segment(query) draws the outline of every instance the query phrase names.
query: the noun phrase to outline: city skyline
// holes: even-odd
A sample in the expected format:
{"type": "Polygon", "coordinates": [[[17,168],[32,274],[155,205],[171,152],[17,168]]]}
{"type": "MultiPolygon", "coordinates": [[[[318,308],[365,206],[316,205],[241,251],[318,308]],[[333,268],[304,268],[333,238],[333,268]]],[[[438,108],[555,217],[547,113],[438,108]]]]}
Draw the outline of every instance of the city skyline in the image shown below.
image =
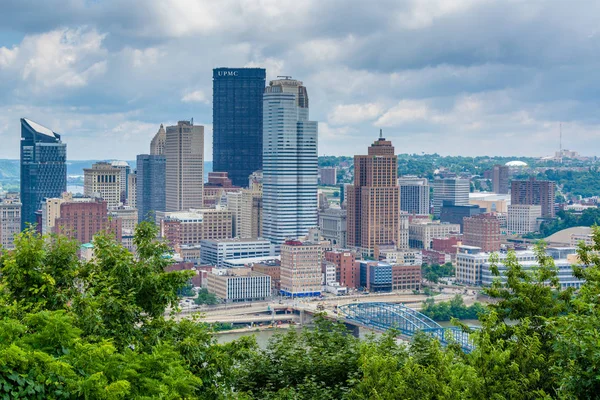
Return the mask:
{"type": "Polygon", "coordinates": [[[115,1],[92,2],[67,0],[33,6],[27,1],[7,1],[1,7],[6,20],[0,32],[0,137],[3,143],[0,158],[18,159],[18,121],[22,116],[52,127],[69,142],[71,159],[135,159],[135,155],[146,152],[147,143],[161,123],[173,126],[179,119],[192,118],[206,127],[205,160],[212,160],[212,121],[211,70],[217,67],[265,67],[268,80],[280,75],[299,76],[312,91],[313,120],[319,121],[320,155],[351,155],[370,143],[364,134],[382,127],[401,153],[432,153],[462,155],[549,155],[559,148],[559,123],[563,122],[563,146],[589,155],[600,154],[600,146],[595,139],[600,126],[597,114],[598,96],[597,46],[599,38],[595,21],[600,5],[591,1],[578,8],[559,3],[545,4],[456,1],[354,3],[347,7],[336,1],[325,4],[307,1],[300,6],[288,1],[238,4],[234,1],[213,6],[208,3],[173,0],[164,8],[157,2],[146,2],[143,12],[115,1]],[[285,16],[294,14],[294,21],[285,23],[285,16]]]}

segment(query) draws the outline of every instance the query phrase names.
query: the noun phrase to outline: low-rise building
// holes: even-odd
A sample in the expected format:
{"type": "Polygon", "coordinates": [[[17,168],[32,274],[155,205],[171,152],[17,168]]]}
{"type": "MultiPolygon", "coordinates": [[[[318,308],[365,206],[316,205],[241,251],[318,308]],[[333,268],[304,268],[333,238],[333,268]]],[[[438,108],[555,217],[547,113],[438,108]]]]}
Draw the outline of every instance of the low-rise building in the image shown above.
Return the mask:
{"type": "Polygon", "coordinates": [[[225,259],[222,264],[223,268],[236,268],[251,267],[256,264],[276,262],[280,262],[281,259],[280,256],[266,256],[264,257],[254,257],[239,259],[225,259]]]}
{"type": "Polygon", "coordinates": [[[253,271],[267,275],[271,277],[271,288],[273,292],[278,293],[280,289],[281,275],[281,265],[280,260],[271,260],[263,262],[257,263],[252,265],[252,269],[253,271]]]}
{"type": "Polygon", "coordinates": [[[460,233],[460,225],[456,224],[442,223],[438,221],[430,221],[427,219],[413,219],[409,226],[409,242],[410,248],[431,249],[433,238],[443,238],[458,234],[460,233]]]}
{"type": "Polygon", "coordinates": [[[494,214],[481,214],[464,219],[463,224],[464,229],[463,230],[464,235],[463,242],[466,245],[480,247],[485,252],[494,252],[500,250],[500,223],[494,214]]]}
{"type": "Polygon", "coordinates": [[[82,243],[89,243],[97,233],[102,232],[112,233],[119,243],[122,239],[121,219],[117,218],[111,218],[108,214],[107,203],[104,201],[88,199],[91,201],[73,202],[63,202],[60,206],[60,217],[56,218],[54,226],[54,232],[65,235],[82,243]]]}
{"type": "Polygon", "coordinates": [[[226,239],[205,239],[200,241],[201,251],[201,259],[202,263],[222,267],[225,260],[241,259],[259,257],[268,257],[274,255],[274,248],[270,241],[262,239],[251,239],[230,238],[226,239]]]}
{"type": "MultiPolygon", "coordinates": [[[[480,247],[468,246],[463,245],[459,247],[459,250],[456,256],[456,280],[463,283],[474,285],[481,285],[482,281],[481,273],[483,265],[491,260],[490,258],[493,253],[482,252],[480,247]]],[[[518,262],[527,262],[536,260],[536,254],[531,250],[515,251],[515,254],[518,262]]],[[[506,259],[508,253],[501,252],[497,254],[499,261],[506,259]]]]}
{"type": "Polygon", "coordinates": [[[380,261],[384,261],[391,264],[412,265],[417,265],[419,266],[423,263],[421,251],[417,250],[400,250],[392,248],[383,248],[379,251],[379,255],[378,257],[380,261]]]}
{"type": "Polygon", "coordinates": [[[332,263],[336,266],[336,281],[340,283],[342,286],[354,289],[359,288],[359,269],[356,263],[356,253],[349,250],[334,249],[334,250],[325,252],[325,261],[332,263]]]}
{"type": "Polygon", "coordinates": [[[392,265],[392,290],[420,290],[422,277],[421,276],[421,265],[399,265],[392,265]]]}
{"type": "Polygon", "coordinates": [[[388,292],[392,291],[393,280],[392,265],[388,263],[380,261],[372,261],[362,260],[357,262],[360,273],[360,287],[371,292],[388,292]]]}
{"type": "Polygon", "coordinates": [[[540,205],[517,204],[517,205],[508,205],[507,224],[507,234],[518,234],[520,235],[537,231],[537,220],[542,217],[542,206],[540,205]]]}
{"type": "Polygon", "coordinates": [[[212,273],[207,274],[207,289],[225,302],[235,302],[256,301],[265,300],[271,297],[271,277],[267,275],[253,271],[248,268],[243,268],[239,269],[213,269],[212,273]]]}
{"type": "Polygon", "coordinates": [[[283,296],[298,297],[310,297],[319,296],[322,290],[321,281],[321,265],[323,252],[322,247],[319,243],[307,242],[303,242],[296,240],[287,240],[281,246],[281,287],[280,292],[283,296]]]}
{"type": "Polygon", "coordinates": [[[167,240],[173,248],[177,249],[183,245],[200,245],[201,241],[205,239],[223,239],[232,237],[233,229],[233,213],[225,208],[218,207],[215,209],[192,209],[188,211],[166,212],[165,213],[157,212],[157,219],[159,219],[161,228],[161,236],[167,240]]]}

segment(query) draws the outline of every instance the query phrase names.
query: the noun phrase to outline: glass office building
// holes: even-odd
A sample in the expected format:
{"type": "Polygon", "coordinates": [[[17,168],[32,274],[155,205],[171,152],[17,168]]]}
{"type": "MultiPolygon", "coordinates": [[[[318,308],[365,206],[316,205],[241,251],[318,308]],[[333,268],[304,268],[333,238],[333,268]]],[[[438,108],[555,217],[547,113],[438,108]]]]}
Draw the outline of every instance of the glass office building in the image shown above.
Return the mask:
{"type": "Polygon", "coordinates": [[[138,221],[141,222],[145,220],[155,221],[155,215],[157,211],[166,211],[166,157],[163,155],[152,155],[145,154],[138,155],[136,165],[137,169],[136,192],[136,203],[138,210],[138,221]]]}
{"type": "Polygon", "coordinates": [[[271,241],[279,251],[279,247],[285,240],[299,238],[307,234],[309,229],[318,225],[317,207],[318,156],[317,121],[309,121],[309,102],[306,88],[301,81],[287,78],[271,81],[264,94],[263,151],[263,237],[271,241]]]}
{"type": "Polygon", "coordinates": [[[46,198],[60,197],[62,193],[66,191],[67,184],[66,153],[66,144],[62,143],[60,135],[30,119],[21,118],[20,171],[20,192],[22,205],[21,222],[21,229],[27,228],[27,224],[36,224],[36,211],[40,209],[42,201],[46,198]]]}
{"type": "Polygon", "coordinates": [[[263,105],[263,93],[265,89],[266,70],[261,68],[215,68],[213,72],[213,171],[227,172],[234,185],[246,187],[248,183],[248,178],[251,173],[262,169],[263,105]]]}

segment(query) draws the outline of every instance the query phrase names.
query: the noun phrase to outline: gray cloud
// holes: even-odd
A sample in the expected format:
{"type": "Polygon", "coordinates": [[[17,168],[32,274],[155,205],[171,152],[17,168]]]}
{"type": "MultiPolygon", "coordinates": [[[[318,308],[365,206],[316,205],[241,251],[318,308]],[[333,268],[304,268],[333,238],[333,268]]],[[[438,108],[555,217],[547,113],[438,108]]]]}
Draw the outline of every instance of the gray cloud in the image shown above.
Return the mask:
{"type": "MultiPolygon", "coordinates": [[[[222,66],[265,66],[269,78],[288,73],[304,81],[309,91],[312,118],[320,121],[319,154],[361,154],[383,126],[399,152],[437,152],[443,154],[550,154],[555,148],[559,121],[564,123],[565,145],[587,154],[598,153],[600,73],[600,34],[597,22],[600,6],[596,1],[562,2],[503,0],[381,0],[373,2],[357,1],[225,0],[218,2],[191,0],[148,1],[90,0],[5,0],[2,5],[3,25],[0,29],[0,123],[1,157],[18,157],[18,118],[25,115],[64,133],[71,158],[131,158],[145,150],[159,123],[170,123],[193,116],[196,122],[211,125],[211,68],[222,66]]],[[[207,159],[212,159],[210,143],[206,143],[207,159]]]]}

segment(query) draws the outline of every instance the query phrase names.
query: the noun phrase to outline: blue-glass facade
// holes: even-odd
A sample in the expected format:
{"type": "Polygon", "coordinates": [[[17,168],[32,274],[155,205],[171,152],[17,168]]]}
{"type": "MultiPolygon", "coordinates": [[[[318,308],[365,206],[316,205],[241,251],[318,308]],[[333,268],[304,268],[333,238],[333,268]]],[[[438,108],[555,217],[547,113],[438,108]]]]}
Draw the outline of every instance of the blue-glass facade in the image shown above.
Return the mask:
{"type": "Polygon", "coordinates": [[[246,187],[248,183],[248,177],[253,172],[262,169],[263,140],[263,93],[265,89],[266,70],[261,68],[215,68],[213,72],[213,171],[227,172],[234,185],[246,187]]]}
{"type": "Polygon", "coordinates": [[[21,224],[21,229],[27,228],[27,224],[33,224],[37,222],[35,213],[41,206],[42,201],[46,198],[59,197],[66,189],[67,184],[66,153],[66,144],[62,143],[60,135],[41,125],[22,117],[21,122],[20,169],[20,192],[22,205],[21,224]]]}
{"type": "Polygon", "coordinates": [[[137,168],[136,203],[138,210],[138,221],[148,220],[155,221],[155,213],[158,211],[166,211],[166,157],[163,155],[150,155],[144,154],[137,156],[136,166],[137,168]]]}
{"type": "Polygon", "coordinates": [[[369,290],[371,292],[388,292],[392,291],[392,265],[384,262],[364,261],[360,261],[359,265],[360,281],[360,286],[365,289],[369,290]]]}

